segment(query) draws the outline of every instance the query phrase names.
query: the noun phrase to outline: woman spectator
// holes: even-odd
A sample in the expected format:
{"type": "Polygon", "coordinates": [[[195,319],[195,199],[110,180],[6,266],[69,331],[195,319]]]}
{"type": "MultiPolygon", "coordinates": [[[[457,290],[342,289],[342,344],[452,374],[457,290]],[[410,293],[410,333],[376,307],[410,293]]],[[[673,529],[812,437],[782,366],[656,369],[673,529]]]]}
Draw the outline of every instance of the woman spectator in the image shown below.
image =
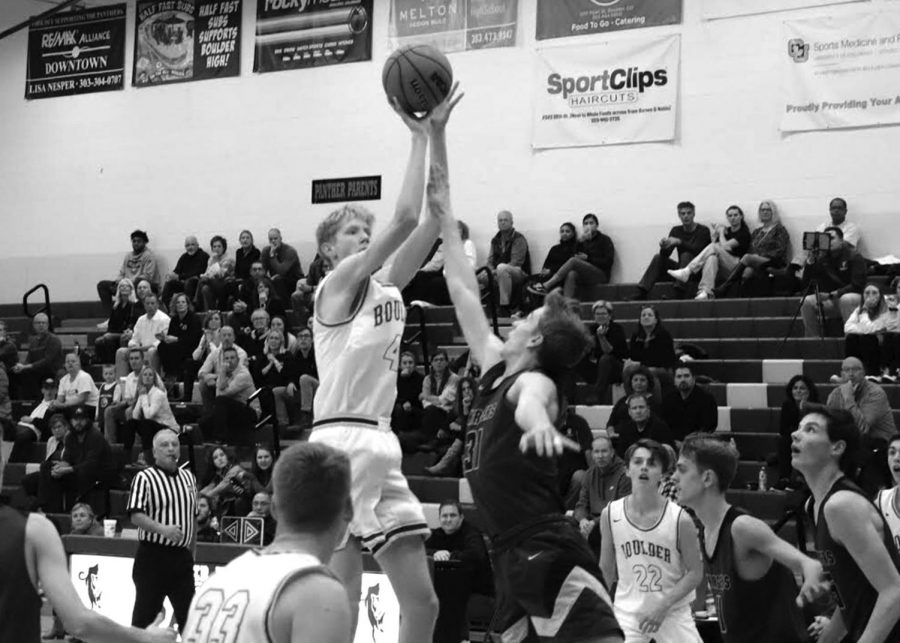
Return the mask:
{"type": "Polygon", "coordinates": [[[57,400],[50,404],[49,411],[61,411],[68,416],[76,408],[83,405],[91,417],[95,417],[99,396],[99,392],[91,376],[86,372],[82,370],[80,356],[74,353],[70,353],[65,356],[64,366],[66,373],[61,379],[58,385],[57,400]]]}
{"type": "MultiPolygon", "coordinates": [[[[672,336],[663,326],[662,321],[656,308],[650,305],[646,305],[641,308],[638,328],[632,336],[630,343],[630,362],[648,367],[653,374],[659,381],[662,389],[669,389],[673,383],[672,372],[677,360],[674,349],[674,342],[672,336]]],[[[626,362],[626,368],[632,364],[626,362]]]]}
{"type": "Polygon", "coordinates": [[[668,274],[679,282],[686,283],[692,274],[703,271],[695,299],[701,300],[713,297],[714,293],[716,278],[720,269],[729,274],[739,265],[741,257],[747,252],[751,241],[751,234],[744,220],[744,213],[738,205],[732,205],[726,209],[727,225],[716,224],[713,228],[713,241],[705,248],[685,267],[675,270],[667,270],[668,274]]]}
{"type": "Polygon", "coordinates": [[[721,296],[735,283],[740,284],[749,280],[764,269],[780,269],[788,266],[790,247],[790,237],[786,228],[780,223],[775,204],[771,201],[765,200],[759,204],[758,215],[761,225],[752,232],[749,248],[741,259],[739,264],[731,273],[723,284],[715,291],[717,296],[721,296]]]}
{"type": "Polygon", "coordinates": [[[71,527],[70,534],[77,535],[100,536],[104,535],[103,525],[96,520],[94,511],[90,505],[83,502],[79,502],[73,506],[70,513],[71,523],[71,527]]]}
{"type": "Polygon", "coordinates": [[[260,261],[261,253],[259,249],[255,247],[252,233],[248,230],[242,230],[239,236],[239,247],[235,253],[235,266],[234,270],[235,282],[233,290],[233,296],[248,301],[249,294],[242,293],[245,284],[250,278],[250,270],[253,263],[260,261]]]}
{"type": "Polygon", "coordinates": [[[624,363],[629,355],[628,344],[624,328],[613,320],[613,307],[611,303],[603,300],[599,300],[591,306],[594,321],[587,326],[593,340],[591,351],[582,361],[580,365],[581,375],[588,383],[592,383],[595,378],[600,401],[605,404],[609,398],[609,392],[612,384],[621,382],[624,363]]]}
{"type": "Polygon", "coordinates": [[[209,453],[207,471],[200,493],[208,496],[218,505],[218,516],[245,516],[250,510],[250,503],[252,496],[251,479],[249,473],[236,463],[230,451],[223,447],[217,446],[209,453]]]}
{"type": "Polygon", "coordinates": [[[217,235],[210,240],[210,256],[207,269],[200,277],[195,300],[195,304],[198,310],[220,309],[225,307],[228,290],[228,286],[233,282],[234,262],[228,260],[226,255],[227,247],[227,242],[224,237],[217,235]]]}
{"type": "Polygon", "coordinates": [[[900,309],[900,277],[895,277],[890,284],[890,294],[885,298],[888,308],[885,319],[885,333],[883,337],[883,352],[884,370],[882,379],[883,383],[895,383],[900,375],[900,309]]]}
{"type": "Polygon", "coordinates": [[[254,451],[251,472],[251,483],[253,495],[262,491],[271,493],[272,489],[272,477],[274,462],[274,455],[272,450],[268,446],[262,445],[257,445],[254,451]]]}
{"type": "Polygon", "coordinates": [[[296,336],[288,331],[286,327],[285,318],[282,316],[277,316],[270,319],[270,332],[281,332],[281,333],[285,339],[285,346],[288,351],[295,355],[296,355],[298,348],[298,340],[296,336]]]}
{"type": "Polygon", "coordinates": [[[197,533],[196,540],[199,542],[220,542],[219,528],[218,521],[215,515],[215,504],[213,500],[205,494],[202,493],[198,495],[196,508],[197,518],[197,533]]]}
{"type": "Polygon", "coordinates": [[[420,397],[423,386],[423,375],[417,370],[415,356],[410,352],[405,351],[400,354],[399,369],[397,383],[397,394],[391,419],[392,430],[400,437],[411,432],[418,431],[421,424],[422,403],[420,397]]]}
{"type": "Polygon", "coordinates": [[[144,313],[143,306],[137,299],[134,283],[128,278],[121,278],[118,283],[116,294],[106,328],[106,332],[95,340],[95,354],[100,363],[114,363],[116,349],[121,346],[123,333],[127,330],[132,330],[137,319],[144,313]]]}
{"type": "Polygon", "coordinates": [[[264,279],[257,284],[257,291],[255,301],[253,301],[253,310],[260,309],[264,309],[269,315],[271,320],[277,317],[286,318],[286,310],[285,305],[278,296],[270,280],[264,279]]]}
{"type": "Polygon", "coordinates": [[[184,399],[189,402],[193,396],[193,387],[199,370],[212,350],[221,346],[221,340],[219,332],[222,326],[222,314],[217,310],[209,310],[204,317],[202,334],[196,347],[191,354],[191,361],[185,364],[183,375],[184,399]]]}
{"type": "Polygon", "coordinates": [[[652,414],[661,418],[661,399],[659,391],[659,384],[649,368],[638,364],[627,369],[623,376],[624,382],[625,395],[614,404],[607,423],[607,429],[612,432],[616,426],[629,419],[627,399],[634,394],[641,394],[646,398],[652,414]]]}
{"type": "Polygon", "coordinates": [[[167,334],[162,338],[158,347],[158,352],[164,372],[167,378],[175,379],[184,375],[185,370],[189,370],[193,351],[200,341],[203,334],[200,320],[194,313],[192,305],[186,293],[176,293],[171,299],[169,307],[172,313],[167,334]]]}
{"type": "Polygon", "coordinates": [[[263,396],[269,399],[261,400],[264,415],[270,413],[274,410],[278,427],[285,427],[296,422],[299,411],[299,401],[297,395],[297,381],[299,377],[294,356],[285,348],[283,335],[277,331],[269,331],[266,340],[266,348],[263,358],[257,361],[255,377],[259,386],[268,388],[271,392],[271,396],[263,396]]]}
{"type": "Polygon", "coordinates": [[[588,285],[605,284],[609,282],[615,252],[613,243],[609,237],[599,231],[599,222],[595,214],[589,213],[583,217],[583,235],[577,243],[575,255],[567,260],[546,282],[534,284],[530,289],[534,294],[544,295],[562,284],[565,297],[573,297],[577,285],[588,285]]]}
{"type": "Polygon", "coordinates": [[[432,356],[430,372],[423,380],[421,398],[423,407],[420,436],[415,448],[433,447],[439,431],[448,429],[449,419],[454,406],[458,376],[449,369],[449,357],[446,351],[439,350],[432,356]]]}
{"type": "Polygon", "coordinates": [[[574,224],[567,222],[561,225],[559,231],[559,243],[551,247],[540,272],[537,276],[538,280],[543,282],[549,279],[560,270],[563,265],[576,254],[578,242],[577,235],[577,230],[574,224]]]}
{"type": "Polygon", "coordinates": [[[469,377],[463,377],[458,380],[456,392],[456,400],[446,434],[452,441],[444,454],[436,464],[425,469],[428,474],[436,476],[461,477],[461,460],[468,418],[476,390],[475,380],[469,377]]]}
{"type": "Polygon", "coordinates": [[[813,381],[805,375],[799,374],[791,378],[785,388],[785,398],[781,406],[779,422],[778,468],[780,481],[786,483],[792,477],[791,454],[792,433],[797,430],[799,423],[805,412],[805,404],[819,404],[819,393],[813,381]]]}
{"type": "Polygon", "coordinates": [[[157,431],[167,428],[180,434],[180,428],[172,412],[163,383],[154,369],[146,364],[141,370],[138,378],[137,397],[127,416],[128,420],[125,424],[123,440],[126,454],[130,454],[134,443],[135,435],[141,435],[142,453],[137,462],[139,464],[149,464],[152,460],[152,440],[157,431]]]}
{"type": "Polygon", "coordinates": [[[850,315],[844,325],[845,339],[845,357],[857,357],[862,361],[868,378],[878,378],[881,372],[882,359],[881,352],[881,334],[885,332],[887,319],[888,307],[877,285],[870,283],[865,286],[860,304],[850,315]]]}

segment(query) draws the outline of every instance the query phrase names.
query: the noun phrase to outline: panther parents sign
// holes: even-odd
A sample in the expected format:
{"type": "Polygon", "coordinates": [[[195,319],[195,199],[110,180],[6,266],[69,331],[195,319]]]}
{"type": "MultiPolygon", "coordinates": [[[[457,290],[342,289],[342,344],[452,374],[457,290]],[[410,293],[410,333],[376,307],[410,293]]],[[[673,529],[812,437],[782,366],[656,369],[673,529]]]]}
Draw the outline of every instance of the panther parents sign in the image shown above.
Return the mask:
{"type": "Polygon", "coordinates": [[[313,180],[312,185],[311,203],[316,204],[350,201],[379,200],[381,196],[381,175],[331,179],[313,180]]]}

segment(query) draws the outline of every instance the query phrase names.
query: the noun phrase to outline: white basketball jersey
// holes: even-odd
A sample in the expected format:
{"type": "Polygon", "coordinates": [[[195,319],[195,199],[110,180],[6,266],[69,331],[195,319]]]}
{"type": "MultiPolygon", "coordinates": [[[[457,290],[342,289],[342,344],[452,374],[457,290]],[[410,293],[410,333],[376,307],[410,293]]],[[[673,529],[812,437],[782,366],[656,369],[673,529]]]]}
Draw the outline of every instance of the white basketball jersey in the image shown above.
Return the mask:
{"type": "Polygon", "coordinates": [[[888,528],[890,530],[895,547],[900,551],[900,517],[895,509],[893,504],[895,495],[897,492],[897,487],[892,488],[879,491],[876,500],[876,504],[885,520],[888,528]]]}
{"type": "MultiPolygon", "coordinates": [[[[390,418],[396,396],[396,386],[400,347],[405,325],[406,309],[398,287],[379,283],[374,277],[370,277],[364,293],[348,320],[338,324],[325,324],[316,315],[314,323],[315,351],[320,382],[314,399],[315,422],[339,419],[376,421],[380,418],[390,418]]],[[[321,283],[316,295],[323,292],[323,287],[331,275],[327,275],[321,283]]]]}
{"type": "Polygon", "coordinates": [[[270,609],[285,586],[297,577],[308,574],[325,574],[333,578],[334,574],[313,555],[298,553],[268,553],[251,549],[215,572],[196,592],[192,600],[182,638],[185,643],[210,643],[226,641],[230,643],[270,643],[270,609]]]}
{"type": "MultiPolygon", "coordinates": [[[[625,509],[625,497],[609,504],[609,524],[616,556],[618,581],[614,602],[615,611],[630,614],[646,613],[648,601],[658,604],[658,598],[670,590],[685,573],[681,557],[678,524],[683,508],[668,500],[659,521],[650,529],[641,529],[630,522],[625,509]]],[[[688,608],[694,596],[693,592],[672,607],[671,613],[688,608]]]]}

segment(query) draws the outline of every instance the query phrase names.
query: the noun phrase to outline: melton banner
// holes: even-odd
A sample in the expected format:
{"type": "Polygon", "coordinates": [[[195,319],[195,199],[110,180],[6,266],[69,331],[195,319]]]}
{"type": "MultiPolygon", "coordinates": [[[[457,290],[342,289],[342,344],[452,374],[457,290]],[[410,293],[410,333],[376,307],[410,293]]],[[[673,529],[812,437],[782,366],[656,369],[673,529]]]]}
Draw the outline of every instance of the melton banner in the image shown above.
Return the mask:
{"type": "Polygon", "coordinates": [[[856,2],[861,0],[733,0],[704,0],[703,7],[703,19],[710,20],[737,16],[794,10],[802,8],[856,2]]]}
{"type": "Polygon", "coordinates": [[[257,0],[257,17],[254,68],[255,72],[269,72],[371,60],[373,0],[264,0],[257,0]]]}
{"type": "Polygon", "coordinates": [[[35,99],[122,89],[124,85],[124,67],[126,31],[126,4],[120,4],[80,11],[63,12],[34,22],[29,29],[26,90],[25,99],[35,99]]]}
{"type": "Polygon", "coordinates": [[[393,48],[408,44],[428,44],[446,53],[467,50],[515,46],[518,14],[518,0],[391,0],[389,28],[389,41],[393,48]]]}
{"type": "Polygon", "coordinates": [[[135,24],[133,86],[140,87],[240,75],[240,45],[242,0],[140,0],[137,4],[137,13],[135,24]]]}
{"type": "Polygon", "coordinates": [[[786,132],[900,124],[900,84],[897,79],[900,68],[900,11],[883,11],[837,18],[828,17],[786,22],[781,54],[783,62],[783,97],[781,130],[786,132]]]}
{"type": "Polygon", "coordinates": [[[536,36],[538,40],[600,33],[655,26],[681,24],[682,20],[682,0],[537,0],[537,23],[536,36]]]}
{"type": "Polygon", "coordinates": [[[532,145],[536,149],[606,145],[671,140],[675,139],[680,51],[680,36],[673,35],[660,38],[619,40],[589,45],[545,48],[537,52],[535,70],[535,90],[532,145]]]}

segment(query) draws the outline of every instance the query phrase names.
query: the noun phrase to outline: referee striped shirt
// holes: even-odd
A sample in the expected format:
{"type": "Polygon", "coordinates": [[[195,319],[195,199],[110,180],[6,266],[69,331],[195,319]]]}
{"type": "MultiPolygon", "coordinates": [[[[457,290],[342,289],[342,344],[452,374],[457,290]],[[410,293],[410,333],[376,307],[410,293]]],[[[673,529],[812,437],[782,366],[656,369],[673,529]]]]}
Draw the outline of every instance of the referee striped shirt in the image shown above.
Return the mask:
{"type": "Polygon", "coordinates": [[[144,513],[151,519],[163,525],[180,527],[184,536],[177,543],[160,535],[138,528],[138,540],[155,544],[177,547],[188,547],[194,537],[196,520],[195,516],[197,488],[194,476],[191,472],[178,468],[175,473],[170,473],[155,465],[139,472],[132,481],[127,509],[129,515],[136,512],[144,513]]]}

